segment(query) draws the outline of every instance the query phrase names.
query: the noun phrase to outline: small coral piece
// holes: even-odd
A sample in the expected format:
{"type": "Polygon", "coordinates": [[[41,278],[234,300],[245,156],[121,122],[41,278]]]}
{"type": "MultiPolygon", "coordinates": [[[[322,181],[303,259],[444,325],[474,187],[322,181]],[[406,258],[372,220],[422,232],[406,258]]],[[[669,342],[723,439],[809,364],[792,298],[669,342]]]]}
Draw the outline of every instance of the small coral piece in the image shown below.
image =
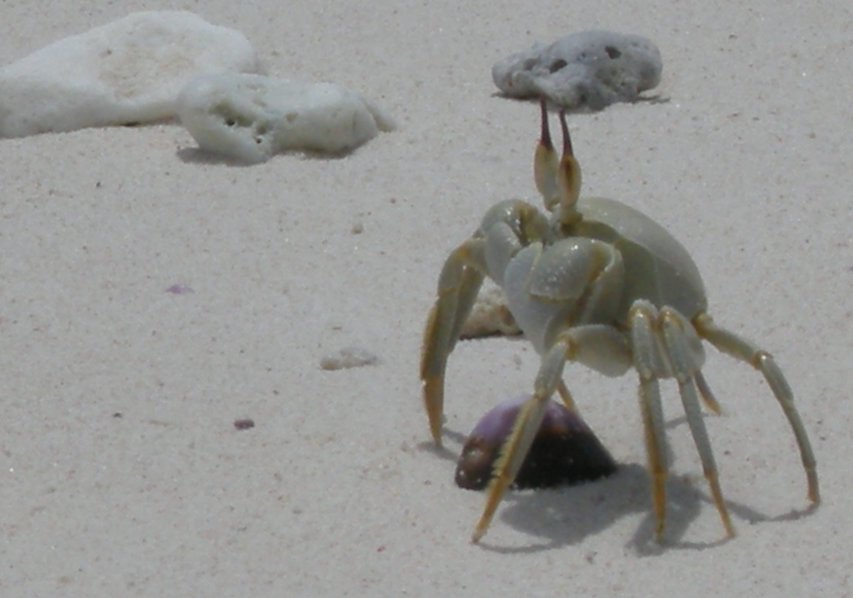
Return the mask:
{"type": "Polygon", "coordinates": [[[356,347],[345,347],[334,354],[323,357],[320,362],[320,367],[324,370],[328,371],[375,365],[379,363],[379,358],[374,354],[364,348],[356,347]]]}
{"type": "Polygon", "coordinates": [[[373,102],[353,91],[332,83],[310,83],[251,74],[225,73],[200,77],[187,84],[178,98],[178,112],[180,120],[203,150],[248,163],[259,163],[267,160],[276,153],[293,150],[338,154],[350,151],[376,136],[379,132],[395,129],[394,120],[373,102]]]}
{"type": "Polygon", "coordinates": [[[188,80],[203,73],[256,71],[257,65],[255,50],[243,34],[235,30],[210,24],[195,14],[183,11],[152,11],[136,13],[86,32],[61,39],[7,66],[0,68],[0,137],[20,137],[48,132],[70,131],[87,127],[142,123],[175,117],[177,94],[188,80]]]}

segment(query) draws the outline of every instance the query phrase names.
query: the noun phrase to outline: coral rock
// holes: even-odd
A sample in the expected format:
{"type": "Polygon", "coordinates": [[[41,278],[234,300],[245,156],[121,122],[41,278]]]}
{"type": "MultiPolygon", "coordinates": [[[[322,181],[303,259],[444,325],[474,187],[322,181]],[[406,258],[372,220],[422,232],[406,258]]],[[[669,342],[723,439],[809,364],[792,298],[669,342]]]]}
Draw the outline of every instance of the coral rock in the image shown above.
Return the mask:
{"type": "Polygon", "coordinates": [[[654,43],[643,37],[604,31],[584,31],[571,34],[549,45],[536,44],[528,50],[511,55],[495,64],[492,71],[493,80],[499,89],[510,97],[523,98],[544,96],[556,104],[571,109],[586,107],[599,110],[615,102],[629,102],[637,100],[640,92],[653,88],[659,83],[662,69],[661,55],[654,43]]]}
{"type": "Polygon", "coordinates": [[[179,96],[179,118],[202,149],[248,163],[261,163],[280,151],[303,150],[337,154],[353,149],[376,136],[378,132],[391,130],[395,126],[392,118],[371,102],[355,92],[331,83],[310,83],[245,74],[225,74],[201,77],[190,82],[179,96]]]}
{"type": "Polygon", "coordinates": [[[192,13],[180,11],[157,11],[137,13],[79,35],[64,38],[0,70],[0,137],[20,137],[46,132],[69,131],[86,127],[150,122],[174,117],[177,94],[188,80],[199,74],[226,71],[253,71],[257,69],[255,52],[248,40],[238,31],[212,25],[192,13]]]}

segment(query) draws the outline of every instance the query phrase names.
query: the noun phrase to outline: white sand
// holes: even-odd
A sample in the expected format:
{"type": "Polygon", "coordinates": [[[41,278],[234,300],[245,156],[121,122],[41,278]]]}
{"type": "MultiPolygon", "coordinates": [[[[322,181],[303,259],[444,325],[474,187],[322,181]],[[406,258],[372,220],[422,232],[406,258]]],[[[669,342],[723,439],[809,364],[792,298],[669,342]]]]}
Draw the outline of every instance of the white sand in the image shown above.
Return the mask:
{"type": "MultiPolygon", "coordinates": [[[[410,3],[270,2],[248,11],[223,0],[204,3],[203,18],[244,31],[275,75],[329,80],[364,91],[394,114],[402,128],[337,161],[283,155],[257,167],[235,167],[199,156],[189,135],[177,125],[100,129],[0,141],[0,376],[4,409],[0,434],[0,591],[3,596],[588,595],[842,596],[851,592],[853,501],[851,374],[853,262],[851,243],[853,17],[847,4],[797,7],[763,0],[744,9],[726,2],[634,2],[606,11],[599,2],[527,2],[410,3]],[[535,105],[493,97],[492,62],[529,44],[593,26],[649,36],[665,57],[660,104],[616,105],[599,114],[571,117],[575,147],[585,171],[585,191],[625,199],[672,229],[693,254],[704,275],[716,320],[750,336],[775,354],[791,382],[818,458],[824,504],[805,516],[805,482],[791,432],[759,374],[711,351],[706,372],[727,413],[707,419],[738,537],[725,543],[672,383],[664,386],[672,456],[668,546],[654,545],[635,376],[610,381],[579,367],[566,375],[586,418],[624,468],[615,478],[579,488],[509,496],[480,547],[467,542],[484,497],[455,488],[451,476],[462,436],[493,403],[530,388],[538,360],[528,344],[504,340],[461,342],[449,365],[447,453],[432,451],[417,378],[421,331],[442,259],[475,227],[484,208],[500,198],[535,195],[530,164],[539,120],[535,105]],[[379,357],[378,365],[334,371],[320,369],[322,357],[357,346],[379,357]],[[238,432],[232,422],[252,417],[256,427],[238,432]],[[193,293],[166,293],[175,284],[188,285],[193,293]]],[[[0,62],[9,63],[44,44],[153,5],[92,3],[47,10],[37,3],[0,4],[0,62]]]]}

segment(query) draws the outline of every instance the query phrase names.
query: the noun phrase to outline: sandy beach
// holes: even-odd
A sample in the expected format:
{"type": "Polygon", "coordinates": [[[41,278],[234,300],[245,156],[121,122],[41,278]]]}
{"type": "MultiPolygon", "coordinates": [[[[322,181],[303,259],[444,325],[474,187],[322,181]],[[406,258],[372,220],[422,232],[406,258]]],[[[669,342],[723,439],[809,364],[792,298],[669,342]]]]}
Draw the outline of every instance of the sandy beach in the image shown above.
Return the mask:
{"type": "MultiPolygon", "coordinates": [[[[627,2],[605,9],[600,2],[489,1],[453,2],[258,2],[249,7],[219,0],[170,4],[245,33],[271,75],[332,81],[370,95],[391,113],[400,125],[341,159],[287,154],[245,168],[200,153],[189,134],[175,123],[93,129],[0,140],[0,397],[0,593],[4,596],[553,596],[843,596],[853,594],[853,469],[846,460],[853,452],[853,238],[853,69],[853,8],[846,3],[627,2]],[[707,347],[705,374],[723,407],[723,415],[705,417],[737,536],[728,541],[712,502],[674,381],[662,383],[671,472],[666,542],[656,544],[635,373],[612,379],[572,364],[564,374],[585,419],[621,465],[617,475],[575,488],[509,493],[480,545],[469,542],[485,496],[453,485],[455,461],[465,436],[491,405],[531,389],[540,360],[529,342],[503,338],[459,342],[448,363],[444,451],[432,447],[418,375],[423,327],[444,257],[475,230],[485,209],[501,199],[524,198],[539,205],[531,165],[540,122],[536,103],[499,98],[489,75],[493,62],[533,44],[592,27],[639,34],[654,40],[663,55],[663,79],[649,100],[569,117],[575,151],[584,170],[584,195],[613,197],[640,209],[673,232],[701,269],[715,321],[757,342],[774,355],[790,383],[817,457],[823,503],[810,511],[802,466],[790,428],[760,373],[707,347]],[[374,365],[329,371],[320,361],[352,346],[377,357],[374,365]]],[[[137,11],[167,8],[150,2],[68,4],[0,2],[0,64],[9,64],[42,46],[137,11]]]]}

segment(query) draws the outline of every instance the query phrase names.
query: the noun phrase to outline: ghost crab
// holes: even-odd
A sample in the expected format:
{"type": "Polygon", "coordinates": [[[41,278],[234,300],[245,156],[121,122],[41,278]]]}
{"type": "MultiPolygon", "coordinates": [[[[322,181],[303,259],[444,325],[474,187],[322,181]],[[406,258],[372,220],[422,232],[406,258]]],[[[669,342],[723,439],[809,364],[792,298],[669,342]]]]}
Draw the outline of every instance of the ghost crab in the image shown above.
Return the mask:
{"type": "Polygon", "coordinates": [[[550,217],[523,200],[502,201],[488,210],[475,234],[449,254],[439,277],[437,299],[426,323],[421,366],[424,399],[432,436],[440,446],[446,363],[486,275],[504,289],[510,311],[542,359],[531,397],[524,405],[494,467],[484,511],[471,538],[476,543],[485,533],[504,494],[513,481],[537,433],[550,397],[557,391],[570,409],[575,404],[561,377],[566,361],[578,362],[608,376],[620,376],[633,367],[639,375],[639,399],[644,427],[657,539],[662,538],[666,516],[666,483],[665,434],[659,380],[674,377],[717,512],[728,536],[735,535],[719,483],[716,464],[700,407],[700,399],[712,413],[721,410],[700,370],[704,362],[703,339],[722,352],[753,366],[763,375],[792,428],[806,474],[809,498],[815,506],[820,500],[815,459],[790,388],[771,355],[739,335],[716,325],[708,313],[703,281],[690,255],[662,226],[627,205],[605,198],[579,198],[582,172],[574,156],[564,111],[558,113],[563,135],[563,155],[558,158],[550,137],[545,100],[541,102],[541,135],[534,157],[534,179],[550,217]]]}

